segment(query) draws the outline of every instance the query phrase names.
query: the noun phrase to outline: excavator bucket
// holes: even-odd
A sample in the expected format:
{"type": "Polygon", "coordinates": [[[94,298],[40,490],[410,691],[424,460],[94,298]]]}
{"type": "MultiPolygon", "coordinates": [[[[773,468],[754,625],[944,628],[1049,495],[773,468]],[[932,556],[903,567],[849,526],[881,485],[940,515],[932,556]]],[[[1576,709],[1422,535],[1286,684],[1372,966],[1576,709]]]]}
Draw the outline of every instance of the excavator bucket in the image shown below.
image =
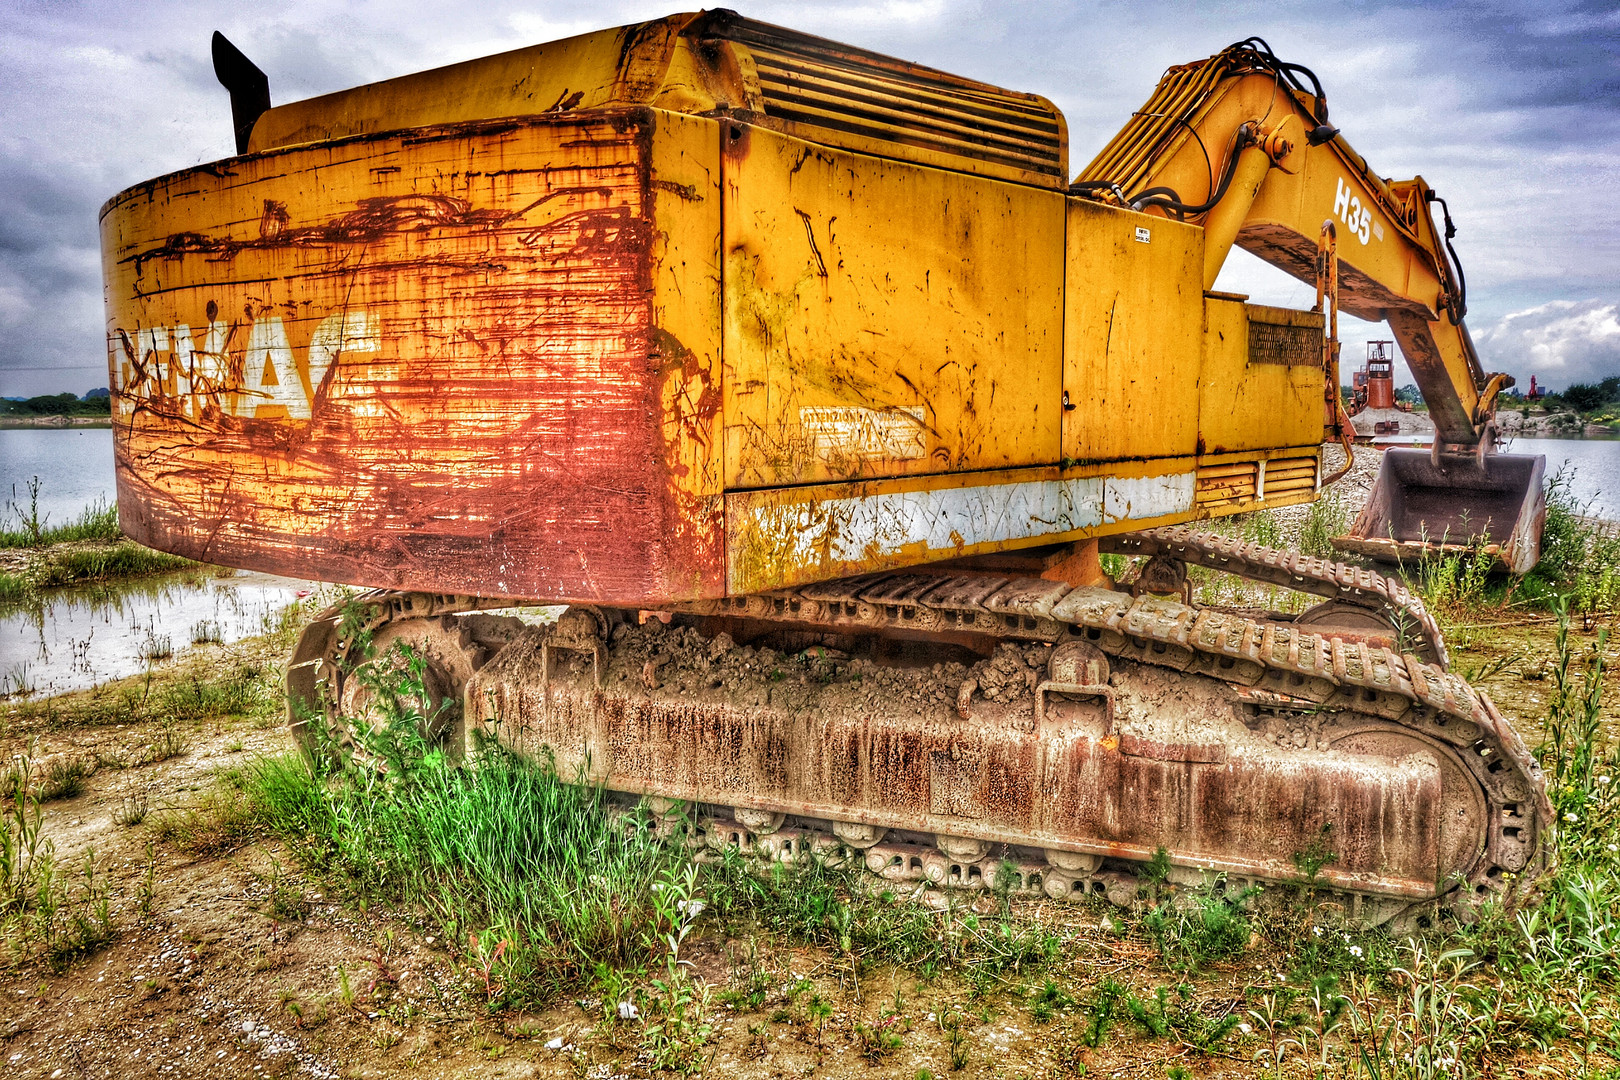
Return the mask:
{"type": "Polygon", "coordinates": [[[1367,504],[1347,534],[1333,539],[1335,548],[1388,563],[1467,551],[1478,545],[1508,572],[1524,574],[1538,562],[1546,506],[1543,485],[1546,458],[1536,455],[1433,456],[1430,451],[1397,448],[1386,451],[1377,481],[1367,504]]]}

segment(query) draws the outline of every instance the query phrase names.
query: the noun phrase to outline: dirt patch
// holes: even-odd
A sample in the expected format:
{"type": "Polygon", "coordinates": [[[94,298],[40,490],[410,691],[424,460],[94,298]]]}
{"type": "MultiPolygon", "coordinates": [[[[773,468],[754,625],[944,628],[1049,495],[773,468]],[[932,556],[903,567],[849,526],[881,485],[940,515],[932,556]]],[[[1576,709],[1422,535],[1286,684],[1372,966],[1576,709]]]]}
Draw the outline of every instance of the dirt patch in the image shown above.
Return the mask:
{"type": "MultiPolygon", "coordinates": [[[[272,840],[202,833],[180,846],[186,831],[163,826],[190,813],[203,820],[222,778],[260,758],[293,749],[271,698],[244,713],[190,720],[118,711],[110,704],[139,689],[128,682],[50,702],[5,706],[1,752],[99,761],[78,795],[44,803],[44,827],[64,868],[91,858],[110,884],[113,940],[58,974],[37,963],[8,966],[0,977],[0,1073],[22,1077],[298,1076],[303,1077],[633,1077],[649,1075],[639,1019],[621,1019],[599,990],[540,1011],[490,1014],[483,1006],[478,970],[432,930],[403,913],[346,906],[330,887],[299,872],[299,854],[272,840]],[[148,761],[179,723],[185,735],[180,753],[148,761]]],[[[1201,1076],[1249,1076],[1249,1056],[1235,1045],[1206,1054],[1138,1032],[1121,1019],[1097,1048],[1085,1005],[1110,978],[1142,1000],[1183,980],[1158,965],[1153,947],[1123,930],[1105,907],[1032,903],[1016,914],[1061,940],[1063,960],[1041,973],[1002,972],[985,979],[859,960],[840,950],[807,946],[773,928],[706,917],[686,953],[710,995],[711,1038],[703,1049],[706,1075],[866,1077],[1047,1077],[1124,1069],[1124,1075],[1160,1075],[1165,1060],[1186,1061],[1201,1076]],[[1032,1005],[1050,979],[1054,1004],[1032,1005]]],[[[236,646],[195,649],[158,673],[148,697],[204,671],[258,670],[268,693],[284,643],[259,639],[236,646]]],[[[1202,1017],[1228,1016],[1274,977],[1275,962],[1258,954],[1205,971],[1186,1006],[1202,1017]]],[[[952,697],[969,668],[885,669],[871,677],[937,708],[936,688],[952,697]]],[[[728,671],[724,656],[756,665],[781,661],[766,650],[722,649],[703,673],[708,643],[685,643],[670,676],[728,671]]],[[[1019,682],[1029,657],[981,660],[1019,682]]],[[[668,651],[677,634],[652,630],[644,640],[668,651]]]]}

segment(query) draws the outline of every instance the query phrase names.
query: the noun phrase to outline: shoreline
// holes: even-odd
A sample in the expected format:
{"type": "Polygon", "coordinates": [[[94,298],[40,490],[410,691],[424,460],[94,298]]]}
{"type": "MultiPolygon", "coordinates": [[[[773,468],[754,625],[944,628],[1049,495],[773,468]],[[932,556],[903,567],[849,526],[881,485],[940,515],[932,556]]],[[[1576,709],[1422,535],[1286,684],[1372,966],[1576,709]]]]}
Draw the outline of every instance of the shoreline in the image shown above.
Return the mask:
{"type": "Polygon", "coordinates": [[[79,417],[57,416],[27,416],[5,415],[0,417],[0,430],[15,429],[73,428],[80,429],[109,429],[113,426],[110,417],[97,416],[79,417]]]}

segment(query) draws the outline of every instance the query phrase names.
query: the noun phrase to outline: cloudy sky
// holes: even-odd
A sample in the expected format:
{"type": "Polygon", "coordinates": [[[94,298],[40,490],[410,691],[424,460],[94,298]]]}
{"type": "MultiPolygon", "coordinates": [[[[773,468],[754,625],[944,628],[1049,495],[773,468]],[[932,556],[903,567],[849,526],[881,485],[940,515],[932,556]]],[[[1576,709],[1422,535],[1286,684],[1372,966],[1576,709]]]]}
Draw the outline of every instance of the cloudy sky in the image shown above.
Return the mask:
{"type": "MultiPolygon", "coordinates": [[[[1614,3],[1305,3],[1009,2],[1005,0],[878,0],[823,3],[733,2],[745,14],[1051,98],[1066,112],[1070,128],[1071,172],[1079,170],[1148,95],[1166,66],[1201,58],[1251,34],[1266,37],[1281,57],[1314,68],[1326,88],[1334,121],[1377,171],[1397,179],[1422,174],[1450,202],[1469,286],[1469,323],[1487,366],[1555,387],[1620,373],[1620,11],[1614,3]]],[[[596,28],[668,14],[677,5],[607,0],[481,0],[477,4],[378,0],[144,0],[3,0],[0,17],[0,396],[83,390],[106,383],[96,212],[105,199],[133,182],[228,155],[233,147],[228,98],[212,77],[208,35],[219,28],[267,72],[275,104],[596,28]]],[[[1312,290],[1237,252],[1217,286],[1285,306],[1310,307],[1312,290]]],[[[1344,328],[1348,361],[1381,329],[1352,319],[1344,328]]]]}

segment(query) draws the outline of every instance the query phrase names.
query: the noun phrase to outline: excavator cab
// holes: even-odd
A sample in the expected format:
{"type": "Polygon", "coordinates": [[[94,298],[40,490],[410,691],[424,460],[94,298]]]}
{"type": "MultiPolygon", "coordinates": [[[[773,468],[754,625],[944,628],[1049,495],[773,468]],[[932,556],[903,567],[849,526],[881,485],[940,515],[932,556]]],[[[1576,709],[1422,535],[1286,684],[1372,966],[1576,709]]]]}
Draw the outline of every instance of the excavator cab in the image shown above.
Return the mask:
{"type": "Polygon", "coordinates": [[[1370,498],[1347,534],[1332,539],[1337,549],[1385,562],[1401,562],[1474,551],[1494,557],[1501,569],[1518,574],[1526,573],[1539,561],[1542,530],[1546,514],[1544,486],[1545,457],[1536,455],[1475,454],[1457,455],[1407,448],[1392,448],[1385,452],[1379,475],[1370,498]]]}

